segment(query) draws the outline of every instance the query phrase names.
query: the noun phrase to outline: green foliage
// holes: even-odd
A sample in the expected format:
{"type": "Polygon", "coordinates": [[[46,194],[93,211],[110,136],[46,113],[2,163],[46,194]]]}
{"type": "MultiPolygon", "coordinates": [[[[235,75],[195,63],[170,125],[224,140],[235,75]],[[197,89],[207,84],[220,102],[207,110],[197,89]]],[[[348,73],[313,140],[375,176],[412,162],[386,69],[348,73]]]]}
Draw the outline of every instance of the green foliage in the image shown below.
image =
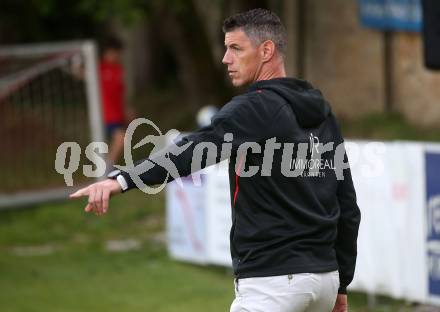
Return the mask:
{"type": "Polygon", "coordinates": [[[42,17],[56,16],[60,6],[67,5],[72,9],[72,14],[82,14],[94,17],[97,21],[101,21],[113,18],[122,18],[127,21],[136,21],[143,17],[144,14],[148,8],[148,0],[108,0],[104,1],[94,0],[65,1],[49,0],[32,0],[32,5],[42,17]]]}
{"type": "Polygon", "coordinates": [[[82,0],[77,3],[78,10],[80,13],[92,15],[97,21],[103,21],[111,19],[120,19],[124,22],[129,23],[137,22],[144,19],[149,9],[148,1],[142,0],[109,0],[105,1],[93,0],[82,0]]]}
{"type": "Polygon", "coordinates": [[[119,19],[126,23],[135,23],[145,18],[155,10],[159,10],[163,8],[174,11],[176,13],[189,14],[188,9],[192,7],[187,0],[108,0],[104,1],[96,0],[80,0],[76,1],[70,0],[61,1],[53,0],[32,0],[32,5],[40,15],[45,17],[52,16],[56,16],[60,5],[66,5],[66,2],[71,2],[72,14],[78,14],[90,16],[98,22],[114,19],[119,19]]]}
{"type": "Polygon", "coordinates": [[[38,13],[42,16],[48,16],[55,13],[56,12],[57,2],[56,0],[32,0],[32,7],[36,9],[38,13]]]}

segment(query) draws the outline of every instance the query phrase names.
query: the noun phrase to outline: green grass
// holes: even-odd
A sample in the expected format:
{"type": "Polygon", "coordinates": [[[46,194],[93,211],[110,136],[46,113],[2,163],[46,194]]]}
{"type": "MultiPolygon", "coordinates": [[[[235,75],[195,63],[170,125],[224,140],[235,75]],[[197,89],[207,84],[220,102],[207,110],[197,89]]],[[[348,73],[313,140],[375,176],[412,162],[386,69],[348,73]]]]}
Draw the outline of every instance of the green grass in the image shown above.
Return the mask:
{"type": "Polygon", "coordinates": [[[224,311],[230,303],[233,296],[232,279],[225,269],[202,267],[172,261],[167,255],[165,247],[157,237],[164,229],[163,196],[147,196],[140,192],[131,192],[123,196],[116,197],[112,201],[109,214],[103,217],[85,214],[82,210],[85,201],[48,204],[17,211],[0,212],[0,311],[224,311]],[[141,241],[141,249],[123,252],[111,252],[106,250],[105,245],[107,240],[135,239],[141,241]],[[52,250],[49,254],[33,255],[21,255],[16,251],[25,250],[30,246],[45,246],[52,250]]]}
{"type": "Polygon", "coordinates": [[[362,117],[356,120],[341,120],[341,126],[344,137],[350,138],[372,140],[407,140],[440,142],[440,133],[439,128],[426,128],[412,125],[399,114],[371,114],[362,117]]]}
{"type": "Polygon", "coordinates": [[[227,307],[232,297],[231,281],[228,276],[204,269],[171,261],[166,256],[162,248],[147,246],[141,250],[122,253],[109,253],[97,247],[85,250],[64,250],[56,255],[24,258],[10,257],[0,260],[1,273],[0,290],[0,310],[6,311],[136,311],[225,311],[220,307],[227,307]]]}
{"type": "MultiPolygon", "coordinates": [[[[109,213],[103,217],[85,214],[82,209],[86,201],[67,202],[47,204],[16,211],[0,211],[0,312],[34,311],[119,311],[174,311],[185,312],[228,311],[233,297],[232,276],[225,268],[197,266],[174,261],[168,257],[162,238],[164,229],[164,195],[148,196],[136,190],[112,199],[109,213]],[[140,249],[122,252],[110,252],[105,247],[108,240],[136,239],[142,243],[140,249]],[[40,246],[41,254],[23,255],[23,250],[30,246],[40,246]]],[[[351,311],[406,311],[401,303],[382,297],[376,309],[368,310],[366,296],[361,294],[350,294],[351,311]]]]}

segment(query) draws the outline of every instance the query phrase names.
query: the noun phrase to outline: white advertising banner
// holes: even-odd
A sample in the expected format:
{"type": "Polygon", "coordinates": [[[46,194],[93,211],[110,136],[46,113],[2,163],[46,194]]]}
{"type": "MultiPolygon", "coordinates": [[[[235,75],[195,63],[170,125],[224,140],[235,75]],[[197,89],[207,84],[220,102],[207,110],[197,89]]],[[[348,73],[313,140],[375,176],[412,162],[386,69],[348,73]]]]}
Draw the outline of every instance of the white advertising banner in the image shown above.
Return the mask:
{"type": "Polygon", "coordinates": [[[199,186],[194,185],[191,178],[181,178],[182,186],[175,182],[169,183],[167,186],[166,199],[167,197],[167,215],[166,219],[168,248],[171,255],[178,259],[199,263],[207,263],[206,250],[209,242],[206,239],[206,230],[207,226],[205,218],[206,216],[205,187],[204,174],[202,177],[202,184],[199,186]]]}
{"type": "MultiPolygon", "coordinates": [[[[362,217],[358,240],[358,254],[355,278],[349,288],[376,294],[382,294],[415,301],[423,301],[426,296],[425,222],[424,215],[424,185],[423,148],[421,144],[403,143],[386,143],[384,152],[375,156],[374,165],[383,164],[382,170],[369,175],[369,170],[366,159],[351,160],[348,152],[352,168],[352,173],[362,217]]],[[[358,143],[364,157],[369,154],[365,152],[369,145],[377,143],[358,143]]]]}
{"type": "Polygon", "coordinates": [[[204,264],[214,264],[228,266],[232,264],[229,245],[229,232],[232,224],[231,215],[228,170],[228,163],[226,161],[205,169],[198,173],[196,178],[189,177],[180,179],[182,186],[176,181],[168,184],[166,189],[167,207],[167,227],[168,249],[172,257],[181,260],[204,264]]]}

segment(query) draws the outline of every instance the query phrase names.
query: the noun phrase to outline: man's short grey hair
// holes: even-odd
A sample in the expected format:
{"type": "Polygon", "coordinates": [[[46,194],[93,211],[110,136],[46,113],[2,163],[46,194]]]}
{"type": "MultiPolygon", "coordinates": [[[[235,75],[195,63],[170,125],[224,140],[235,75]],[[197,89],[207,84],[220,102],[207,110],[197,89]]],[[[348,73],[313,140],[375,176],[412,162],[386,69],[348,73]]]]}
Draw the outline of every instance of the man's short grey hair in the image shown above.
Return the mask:
{"type": "Polygon", "coordinates": [[[268,10],[258,8],[260,9],[254,9],[241,13],[236,14],[226,19],[223,23],[223,32],[225,33],[233,31],[237,29],[242,29],[245,33],[257,46],[267,40],[271,40],[275,45],[281,56],[285,56],[286,52],[286,30],[278,16],[274,13],[268,10]]]}

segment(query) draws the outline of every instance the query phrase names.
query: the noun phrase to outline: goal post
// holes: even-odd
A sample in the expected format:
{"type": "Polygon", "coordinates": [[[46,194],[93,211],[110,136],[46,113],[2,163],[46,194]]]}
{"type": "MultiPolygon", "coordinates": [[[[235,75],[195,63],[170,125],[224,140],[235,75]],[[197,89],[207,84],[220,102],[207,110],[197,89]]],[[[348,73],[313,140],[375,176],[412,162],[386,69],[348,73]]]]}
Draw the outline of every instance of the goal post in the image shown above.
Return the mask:
{"type": "MultiPolygon", "coordinates": [[[[63,142],[77,142],[84,152],[86,145],[91,142],[101,142],[105,140],[102,117],[96,44],[92,41],[75,41],[69,42],[0,46],[0,173],[0,210],[41,202],[65,198],[73,189],[65,185],[63,176],[57,173],[54,167],[57,148],[63,142]]],[[[89,181],[82,176],[81,166],[74,176],[75,185],[80,186],[89,181]]],[[[81,162],[85,161],[82,152],[81,162]]]]}

